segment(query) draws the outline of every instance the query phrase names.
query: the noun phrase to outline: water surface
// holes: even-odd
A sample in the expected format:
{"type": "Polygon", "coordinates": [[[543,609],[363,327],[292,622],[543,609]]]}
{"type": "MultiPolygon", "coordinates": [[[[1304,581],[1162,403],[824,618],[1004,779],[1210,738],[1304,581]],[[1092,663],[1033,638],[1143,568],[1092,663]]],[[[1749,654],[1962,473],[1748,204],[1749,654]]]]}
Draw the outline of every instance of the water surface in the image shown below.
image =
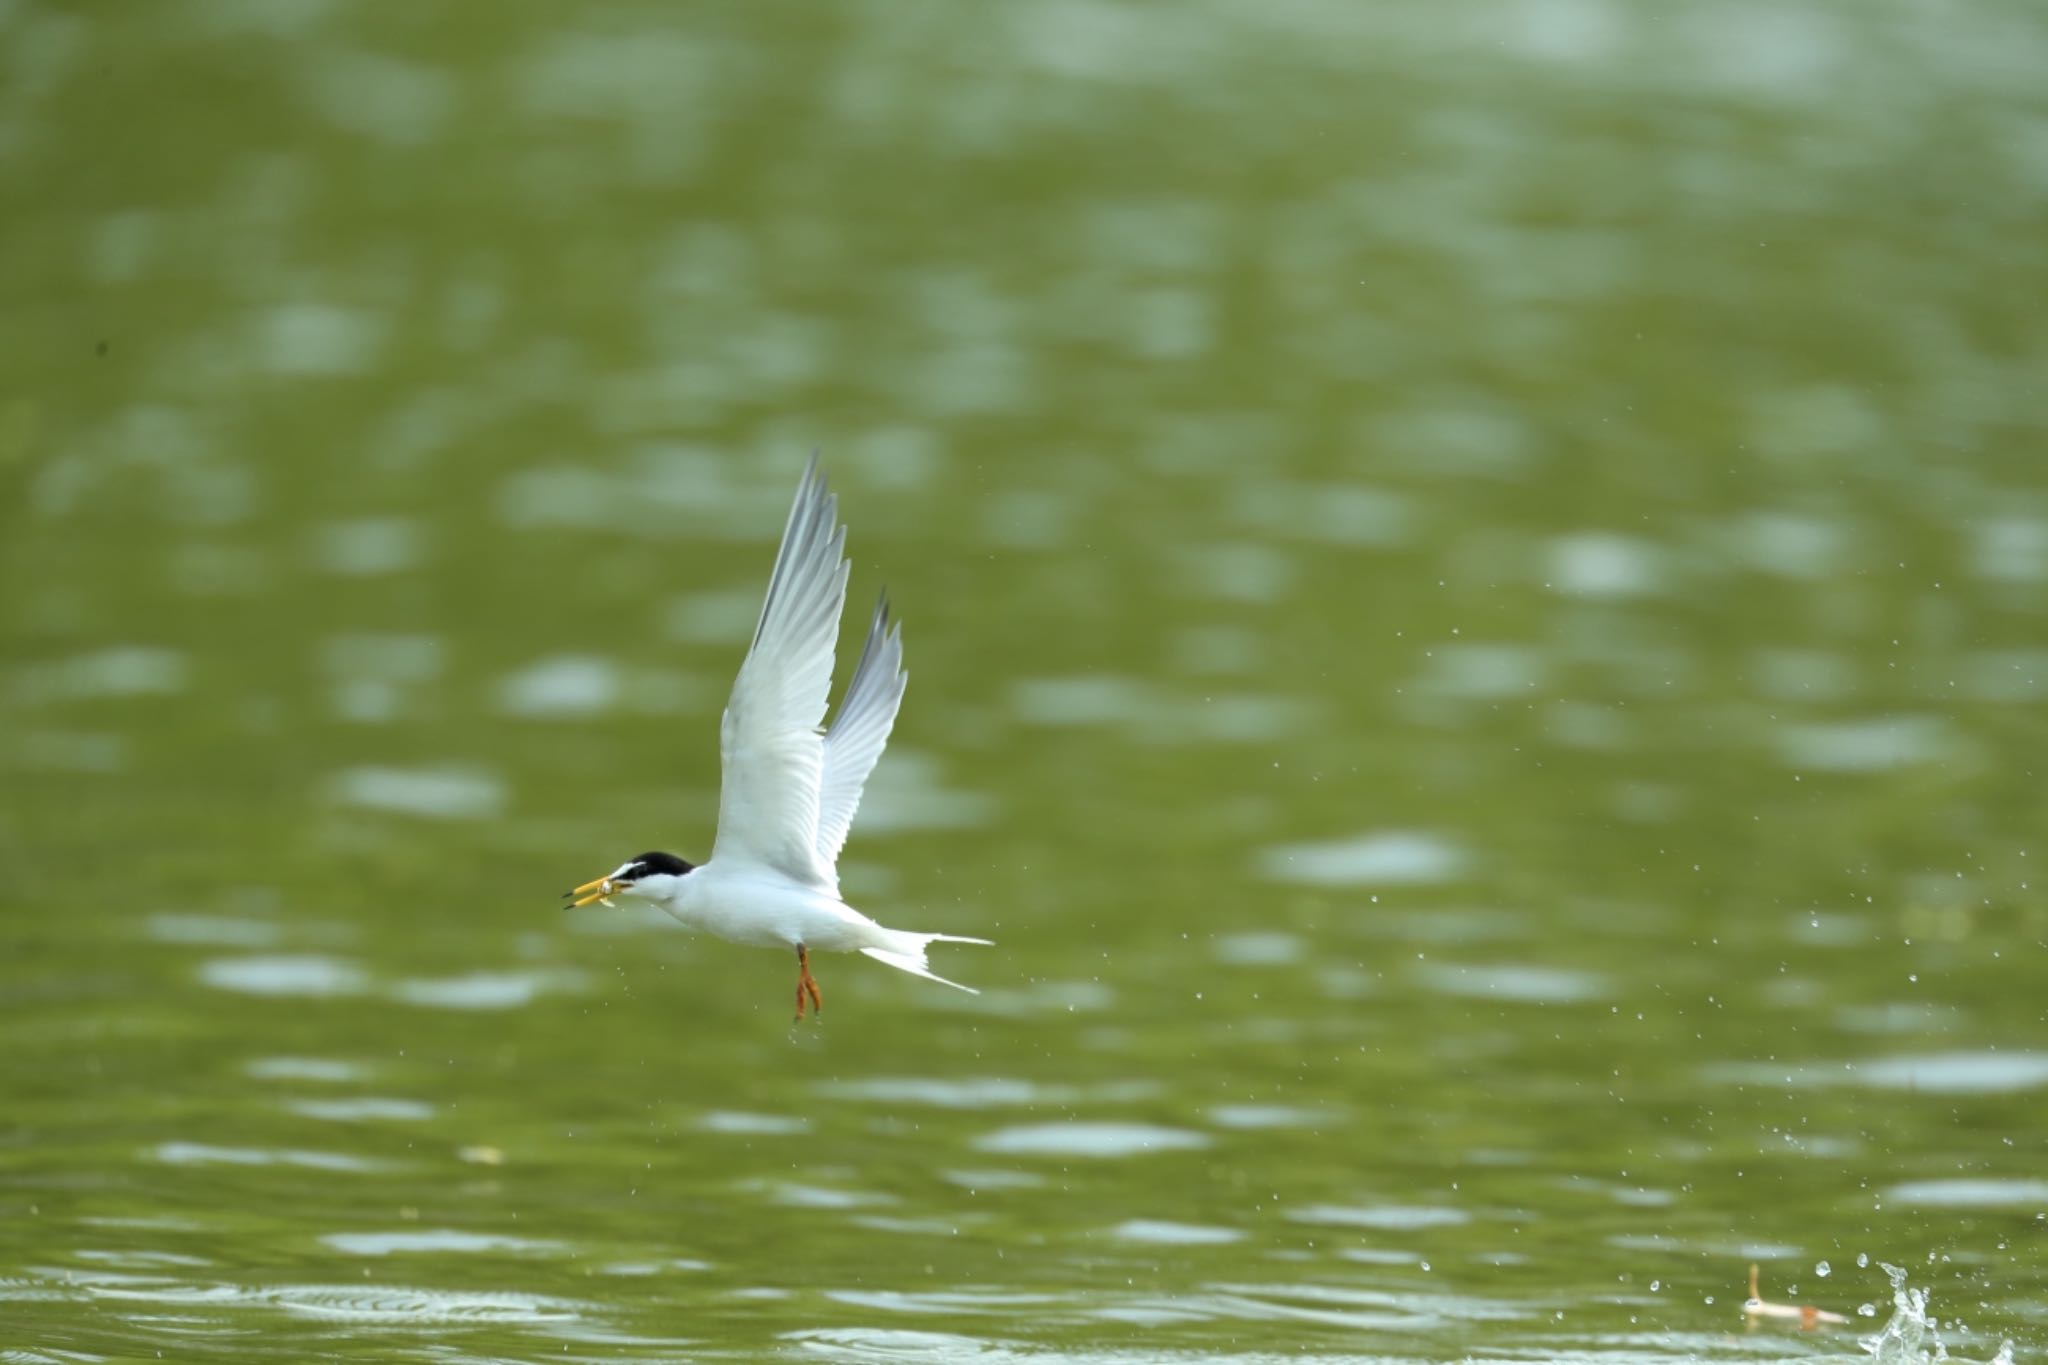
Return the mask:
{"type": "Polygon", "coordinates": [[[2041,756],[2048,738],[2048,502],[2042,468],[2048,20],[2026,5],[1615,3],[909,6],[502,5],[477,15],[213,0],[171,10],[0,6],[0,362],[0,1341],[17,1359],[1719,1361],[1990,1358],[2047,1348],[2041,756]],[[786,960],[684,935],[643,911],[562,913],[556,894],[647,847],[709,852],[719,705],[749,633],[790,486],[821,445],[851,525],[856,611],[886,583],[907,625],[909,700],[847,850],[848,895],[887,921],[999,940],[941,952],[973,998],[841,958],[819,962],[824,1021],[792,1029],[786,960]],[[1770,1300],[1845,1314],[1832,1331],[1744,1321],[1750,1263],[1770,1300]]]}

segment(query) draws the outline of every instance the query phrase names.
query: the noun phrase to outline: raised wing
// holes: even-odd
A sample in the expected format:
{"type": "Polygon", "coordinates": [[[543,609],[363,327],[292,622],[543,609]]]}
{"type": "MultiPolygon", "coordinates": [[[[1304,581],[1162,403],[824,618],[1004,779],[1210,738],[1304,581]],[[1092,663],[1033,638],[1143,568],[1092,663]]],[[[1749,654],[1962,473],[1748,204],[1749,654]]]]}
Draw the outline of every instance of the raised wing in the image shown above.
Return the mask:
{"type": "Polygon", "coordinates": [[[836,525],[836,504],[813,456],[799,486],[783,535],[755,635],[722,718],[720,814],[713,856],[733,864],[755,861],[825,888],[837,887],[831,863],[818,857],[820,796],[825,749],[819,726],[825,712],[849,567],[843,556],[844,529],[836,525]]]}
{"type": "Polygon", "coordinates": [[[907,684],[907,675],[902,668],[901,625],[890,628],[886,593],[879,599],[857,667],[823,744],[823,768],[816,851],[825,867],[835,866],[861,798],[863,787],[886,745],[907,684]]]}

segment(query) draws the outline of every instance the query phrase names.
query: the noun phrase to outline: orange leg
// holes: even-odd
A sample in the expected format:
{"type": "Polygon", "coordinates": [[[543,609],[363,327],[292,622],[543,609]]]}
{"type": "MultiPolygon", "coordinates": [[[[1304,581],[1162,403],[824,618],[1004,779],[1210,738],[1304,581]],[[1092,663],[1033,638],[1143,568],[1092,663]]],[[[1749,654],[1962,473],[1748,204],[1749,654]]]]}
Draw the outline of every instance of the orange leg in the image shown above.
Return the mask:
{"type": "Polygon", "coordinates": [[[796,990],[796,1017],[799,1021],[804,1017],[807,994],[813,1011],[822,1015],[822,997],[818,986],[809,971],[807,948],[800,944],[797,950],[799,965],[799,978],[796,990]]]}

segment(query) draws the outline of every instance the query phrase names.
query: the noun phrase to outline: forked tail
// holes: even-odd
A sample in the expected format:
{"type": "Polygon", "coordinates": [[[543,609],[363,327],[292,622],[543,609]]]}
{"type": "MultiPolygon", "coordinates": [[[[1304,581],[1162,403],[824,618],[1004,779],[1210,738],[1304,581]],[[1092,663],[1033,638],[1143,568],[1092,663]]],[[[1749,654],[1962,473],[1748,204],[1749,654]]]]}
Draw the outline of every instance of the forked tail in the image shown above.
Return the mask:
{"type": "Polygon", "coordinates": [[[936,975],[929,969],[926,950],[932,942],[943,942],[993,946],[992,941],[978,938],[888,930],[889,947],[861,947],[861,953],[895,968],[973,994],[979,994],[978,990],[936,975]]]}

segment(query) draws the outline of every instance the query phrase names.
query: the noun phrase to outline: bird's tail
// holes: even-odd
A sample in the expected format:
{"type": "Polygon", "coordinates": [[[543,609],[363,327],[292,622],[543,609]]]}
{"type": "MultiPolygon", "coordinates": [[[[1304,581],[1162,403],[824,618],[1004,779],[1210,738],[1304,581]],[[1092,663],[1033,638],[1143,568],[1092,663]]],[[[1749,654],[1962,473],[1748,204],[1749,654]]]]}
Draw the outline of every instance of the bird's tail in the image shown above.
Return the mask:
{"type": "Polygon", "coordinates": [[[939,976],[929,970],[926,949],[934,941],[992,946],[992,941],[979,938],[887,930],[887,946],[864,947],[859,950],[863,954],[900,970],[973,994],[980,993],[975,989],[939,976]]]}

